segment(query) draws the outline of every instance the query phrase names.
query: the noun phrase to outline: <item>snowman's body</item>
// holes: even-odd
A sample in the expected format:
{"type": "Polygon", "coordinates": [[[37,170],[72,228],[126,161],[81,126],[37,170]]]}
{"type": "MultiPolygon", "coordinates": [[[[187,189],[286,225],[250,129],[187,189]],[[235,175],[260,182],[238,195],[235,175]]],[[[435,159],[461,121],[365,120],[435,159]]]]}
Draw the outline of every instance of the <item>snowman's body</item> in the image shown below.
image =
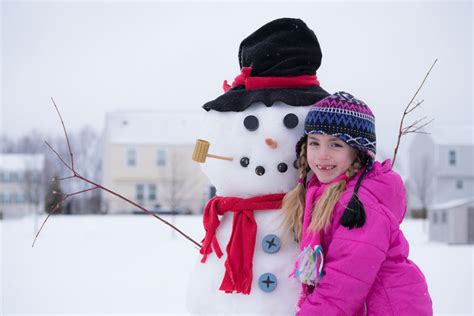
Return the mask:
{"type": "MultiPolygon", "coordinates": [[[[262,241],[266,235],[271,234],[281,236],[279,227],[281,223],[280,214],[281,210],[255,211],[255,218],[258,224],[255,252],[253,260],[253,278],[251,294],[247,295],[233,293],[229,294],[218,290],[225,272],[224,265],[226,254],[219,259],[214,254],[209,256],[205,264],[199,262],[200,258],[196,257],[196,265],[191,277],[188,298],[188,308],[191,313],[197,315],[208,315],[212,314],[223,315],[293,315],[300,290],[300,286],[294,280],[287,277],[292,271],[294,259],[297,254],[297,247],[292,241],[283,241],[280,250],[273,254],[265,253],[262,247],[262,241]],[[271,292],[264,292],[259,286],[259,277],[265,273],[271,273],[277,277],[277,287],[271,292]]],[[[232,230],[232,214],[223,217],[217,233],[217,238],[224,248],[232,230]]]]}
{"type": "MultiPolygon", "coordinates": [[[[261,103],[254,103],[243,112],[224,112],[210,111],[205,114],[204,129],[202,137],[211,143],[209,153],[231,157],[232,161],[220,160],[208,158],[201,167],[216,188],[218,196],[247,198],[278,193],[286,193],[294,187],[298,180],[298,172],[294,165],[295,157],[295,145],[301,136],[304,119],[309,106],[291,106],[277,101],[270,108],[261,103]],[[259,120],[256,130],[255,119],[259,120]]],[[[192,273],[188,296],[188,308],[191,313],[205,315],[213,314],[266,315],[293,315],[300,290],[300,285],[290,277],[298,250],[297,244],[284,231],[282,224],[282,209],[274,210],[255,210],[254,214],[257,225],[257,231],[253,261],[253,280],[250,294],[246,295],[234,293],[230,294],[219,290],[225,272],[226,246],[231,236],[233,213],[228,211],[220,218],[221,222],[215,235],[224,253],[224,257],[218,258],[214,252],[210,254],[205,263],[200,263],[200,258],[196,258],[196,265],[192,273]],[[259,280],[265,273],[271,273],[272,277],[259,280]],[[274,253],[279,244],[281,248],[274,253]]]]}

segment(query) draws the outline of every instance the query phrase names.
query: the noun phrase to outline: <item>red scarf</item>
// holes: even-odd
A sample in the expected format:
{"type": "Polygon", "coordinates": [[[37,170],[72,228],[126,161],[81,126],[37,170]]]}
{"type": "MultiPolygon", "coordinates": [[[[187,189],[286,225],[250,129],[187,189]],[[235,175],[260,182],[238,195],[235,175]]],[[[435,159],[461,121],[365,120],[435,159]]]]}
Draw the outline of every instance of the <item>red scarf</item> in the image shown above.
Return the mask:
{"type": "Polygon", "coordinates": [[[226,248],[227,254],[227,258],[225,262],[225,267],[226,271],[223,280],[219,289],[228,293],[236,292],[246,294],[250,294],[252,279],[252,264],[256,238],[257,226],[253,211],[258,210],[269,210],[280,209],[284,194],[271,194],[246,199],[235,197],[223,197],[217,196],[209,200],[204,210],[203,221],[206,233],[200,253],[203,255],[201,262],[205,262],[208,255],[214,250],[219,259],[223,255],[215,234],[220,223],[218,215],[222,215],[227,212],[234,212],[232,231],[231,236],[226,248]]]}

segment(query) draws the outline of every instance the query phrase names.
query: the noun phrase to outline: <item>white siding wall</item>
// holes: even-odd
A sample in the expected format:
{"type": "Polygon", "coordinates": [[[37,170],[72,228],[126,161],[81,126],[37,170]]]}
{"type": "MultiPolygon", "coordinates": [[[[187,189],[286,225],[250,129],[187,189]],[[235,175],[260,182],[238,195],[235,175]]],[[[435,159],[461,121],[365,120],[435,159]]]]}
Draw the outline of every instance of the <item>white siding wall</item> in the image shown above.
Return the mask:
{"type": "Polygon", "coordinates": [[[430,135],[416,134],[410,146],[409,172],[408,179],[408,202],[411,208],[417,208],[421,206],[421,202],[416,193],[416,182],[422,177],[423,169],[428,170],[428,178],[426,182],[428,194],[428,205],[442,203],[453,200],[474,196],[474,145],[452,145],[436,143],[430,135]],[[450,151],[455,152],[455,165],[450,164],[450,151]],[[458,182],[462,182],[462,188],[458,188],[458,182]]]}
{"type": "Polygon", "coordinates": [[[436,189],[436,193],[434,201],[436,203],[441,203],[452,200],[456,200],[468,197],[474,196],[474,178],[470,177],[442,177],[437,179],[436,189]],[[458,190],[457,186],[457,181],[463,181],[463,188],[458,190]]]}
{"type": "Polygon", "coordinates": [[[449,221],[450,219],[449,226],[448,243],[453,244],[466,243],[467,241],[468,231],[466,206],[461,206],[463,207],[459,207],[446,211],[450,214],[449,221]]]}
{"type": "Polygon", "coordinates": [[[448,223],[450,221],[449,214],[444,210],[435,211],[429,211],[429,219],[430,223],[429,230],[429,234],[430,240],[437,241],[446,242],[448,238],[448,234],[449,230],[448,223]],[[442,215],[445,211],[447,217],[447,221],[445,222],[442,221],[442,215]]]}
{"type": "Polygon", "coordinates": [[[439,162],[437,169],[437,177],[435,191],[436,191],[434,203],[439,203],[462,198],[474,196],[474,146],[462,145],[438,145],[437,158],[439,162]],[[450,164],[450,151],[455,152],[455,164],[450,164]],[[462,188],[458,188],[458,181],[462,182],[462,188]]]}

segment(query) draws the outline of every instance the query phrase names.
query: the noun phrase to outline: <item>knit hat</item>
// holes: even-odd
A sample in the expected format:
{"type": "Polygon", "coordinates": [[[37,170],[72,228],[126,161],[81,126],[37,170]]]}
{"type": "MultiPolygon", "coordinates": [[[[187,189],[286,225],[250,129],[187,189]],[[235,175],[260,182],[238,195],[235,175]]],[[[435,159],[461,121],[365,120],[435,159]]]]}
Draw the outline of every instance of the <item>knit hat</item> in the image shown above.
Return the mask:
{"type": "Polygon", "coordinates": [[[322,54],[316,35],[301,19],[282,18],[267,23],[243,40],[240,45],[238,56],[241,73],[236,77],[231,85],[225,81],[223,86],[225,93],[214,100],[207,102],[203,107],[206,111],[213,110],[221,112],[233,111],[238,112],[243,111],[252,104],[256,102],[262,102],[267,106],[272,106],[277,100],[292,106],[308,106],[328,96],[327,92],[320,87],[316,72],[321,63],[322,54]]]}
{"type": "Polygon", "coordinates": [[[357,99],[350,94],[342,91],[333,94],[316,103],[310,110],[306,116],[304,130],[305,136],[298,142],[296,150],[298,158],[301,150],[302,143],[306,140],[306,136],[310,134],[317,134],[330,135],[339,138],[353,148],[366,154],[371,166],[375,158],[376,150],[375,118],[369,107],[362,101],[357,99]]]}
{"type": "Polygon", "coordinates": [[[365,175],[372,167],[375,159],[376,149],[375,118],[369,107],[362,101],[357,99],[350,94],[342,91],[331,95],[316,103],[310,110],[307,115],[305,120],[304,135],[297,144],[296,149],[297,157],[299,157],[302,145],[310,134],[320,134],[333,136],[339,138],[353,148],[365,154],[367,158],[367,163],[364,170],[359,177],[354,189],[353,195],[341,219],[341,224],[349,228],[362,227],[365,222],[365,211],[363,206],[357,195],[358,190],[365,175]]]}

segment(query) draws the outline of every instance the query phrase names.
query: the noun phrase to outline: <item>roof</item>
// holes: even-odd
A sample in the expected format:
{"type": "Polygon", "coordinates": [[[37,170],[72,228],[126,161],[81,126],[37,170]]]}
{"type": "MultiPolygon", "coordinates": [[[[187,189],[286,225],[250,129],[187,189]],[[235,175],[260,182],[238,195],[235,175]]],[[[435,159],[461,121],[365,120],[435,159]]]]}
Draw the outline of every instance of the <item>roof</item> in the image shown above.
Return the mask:
{"type": "Polygon", "coordinates": [[[17,171],[38,170],[42,170],[44,165],[44,154],[0,154],[0,171],[17,171]]]}
{"type": "Polygon", "coordinates": [[[432,128],[428,127],[427,129],[436,144],[445,145],[474,145],[474,125],[445,125],[443,126],[437,126],[432,128]]]}
{"type": "Polygon", "coordinates": [[[105,139],[106,143],[121,144],[153,144],[176,145],[194,145],[195,142],[200,132],[202,119],[205,112],[151,111],[120,111],[118,112],[110,112],[106,114],[105,135],[105,139]]]}
{"type": "Polygon", "coordinates": [[[433,205],[429,207],[429,210],[433,211],[440,210],[445,210],[460,207],[467,205],[474,204],[474,198],[472,197],[467,197],[469,198],[458,199],[433,205]]]}

